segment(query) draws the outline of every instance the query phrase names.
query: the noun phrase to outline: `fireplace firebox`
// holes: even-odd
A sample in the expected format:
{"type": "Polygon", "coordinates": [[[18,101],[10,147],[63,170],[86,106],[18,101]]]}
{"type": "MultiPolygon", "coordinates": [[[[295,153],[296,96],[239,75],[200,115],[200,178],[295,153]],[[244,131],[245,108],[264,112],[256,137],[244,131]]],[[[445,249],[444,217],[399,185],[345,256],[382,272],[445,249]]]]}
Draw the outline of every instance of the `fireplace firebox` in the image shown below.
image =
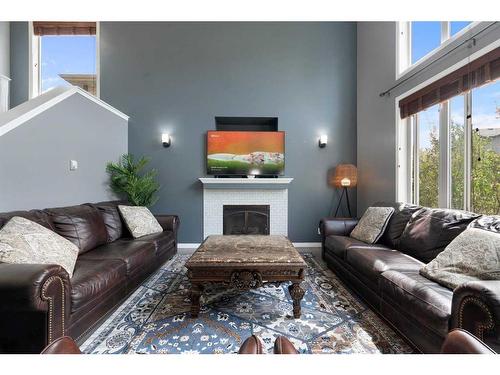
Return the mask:
{"type": "Polygon", "coordinates": [[[223,235],[243,235],[256,234],[269,235],[270,217],[270,205],[223,205],[223,235]]]}

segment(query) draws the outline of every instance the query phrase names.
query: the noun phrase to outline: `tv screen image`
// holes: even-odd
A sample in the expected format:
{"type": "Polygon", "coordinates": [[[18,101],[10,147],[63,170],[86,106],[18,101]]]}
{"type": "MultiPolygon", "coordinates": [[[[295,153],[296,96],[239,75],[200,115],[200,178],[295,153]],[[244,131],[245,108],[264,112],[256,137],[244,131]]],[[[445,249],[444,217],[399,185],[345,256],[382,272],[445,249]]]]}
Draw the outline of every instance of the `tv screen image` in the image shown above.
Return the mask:
{"type": "Polygon", "coordinates": [[[284,162],[285,132],[264,132],[242,131],[208,131],[207,136],[207,173],[210,175],[282,175],[284,172],[284,162]]]}

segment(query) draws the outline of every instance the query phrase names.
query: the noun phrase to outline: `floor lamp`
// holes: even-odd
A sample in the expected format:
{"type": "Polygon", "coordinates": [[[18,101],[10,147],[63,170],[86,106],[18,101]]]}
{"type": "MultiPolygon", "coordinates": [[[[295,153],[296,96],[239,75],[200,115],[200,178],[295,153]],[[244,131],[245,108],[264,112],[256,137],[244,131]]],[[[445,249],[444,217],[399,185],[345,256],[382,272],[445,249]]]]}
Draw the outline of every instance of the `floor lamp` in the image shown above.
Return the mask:
{"type": "Polygon", "coordinates": [[[335,212],[335,217],[336,217],[344,196],[345,195],[348,212],[350,217],[352,217],[348,193],[348,188],[354,188],[357,184],[357,169],[355,165],[349,164],[340,164],[335,168],[335,172],[333,178],[333,185],[337,188],[341,188],[342,192],[337,206],[335,212]]]}

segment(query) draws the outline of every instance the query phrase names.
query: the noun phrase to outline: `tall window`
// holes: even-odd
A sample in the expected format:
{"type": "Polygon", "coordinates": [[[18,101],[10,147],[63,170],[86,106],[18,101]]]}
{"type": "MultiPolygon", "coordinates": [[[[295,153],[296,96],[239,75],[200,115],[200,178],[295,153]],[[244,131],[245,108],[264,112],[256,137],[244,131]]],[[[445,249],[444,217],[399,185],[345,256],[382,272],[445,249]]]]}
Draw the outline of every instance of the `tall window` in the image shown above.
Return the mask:
{"type": "Polygon", "coordinates": [[[41,85],[41,93],[45,92],[57,86],[76,85],[96,96],[96,38],[94,34],[90,36],[40,36],[40,51],[41,63],[40,67],[41,85]]]}
{"type": "Polygon", "coordinates": [[[401,22],[399,28],[399,73],[402,73],[413,66],[431,55],[438,50],[441,45],[472,24],[470,21],[414,21],[412,22],[401,22]]]}
{"type": "Polygon", "coordinates": [[[413,164],[411,194],[413,203],[431,207],[446,207],[469,210],[484,214],[500,214],[500,80],[478,88],[413,115],[411,120],[413,150],[411,163],[413,164]],[[443,184],[439,181],[449,178],[449,189],[443,189],[443,184]],[[440,141],[439,134],[446,134],[448,139],[440,141]],[[441,113],[444,108],[448,109],[441,113]],[[442,149],[446,146],[447,150],[442,149]]]}
{"type": "Polygon", "coordinates": [[[97,96],[97,42],[95,32],[96,24],[91,22],[34,22],[33,50],[34,72],[35,77],[33,87],[34,96],[58,86],[67,86],[72,85],[77,86],[92,94],[97,96]]]}
{"type": "Polygon", "coordinates": [[[421,205],[432,207],[438,207],[439,165],[439,126],[440,106],[436,105],[418,114],[415,121],[417,137],[418,147],[416,148],[418,153],[417,158],[418,158],[417,169],[415,172],[418,177],[418,200],[421,205]]]}
{"type": "Polygon", "coordinates": [[[458,209],[465,209],[465,170],[466,166],[465,162],[466,138],[465,140],[466,122],[465,104],[466,96],[461,95],[450,99],[450,121],[449,132],[451,152],[450,151],[451,175],[451,208],[458,209]]]}
{"type": "Polygon", "coordinates": [[[472,91],[472,106],[471,110],[472,122],[472,149],[471,162],[472,166],[471,207],[473,211],[488,214],[500,214],[500,81],[490,85],[481,87],[472,91]]]}

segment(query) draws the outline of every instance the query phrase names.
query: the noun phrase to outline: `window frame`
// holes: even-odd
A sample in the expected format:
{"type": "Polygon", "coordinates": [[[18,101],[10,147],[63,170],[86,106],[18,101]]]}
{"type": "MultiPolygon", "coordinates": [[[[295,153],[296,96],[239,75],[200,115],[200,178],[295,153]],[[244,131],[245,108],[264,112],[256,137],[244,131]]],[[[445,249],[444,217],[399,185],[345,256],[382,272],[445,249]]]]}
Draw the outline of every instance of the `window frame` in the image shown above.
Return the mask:
{"type": "MultiPolygon", "coordinates": [[[[439,168],[438,203],[438,208],[452,208],[451,151],[451,137],[450,127],[451,121],[450,100],[439,104],[439,137],[440,141],[439,156],[439,168]]],[[[400,121],[400,126],[404,126],[409,127],[407,132],[412,135],[407,137],[406,146],[408,151],[407,160],[409,167],[407,173],[407,178],[404,182],[407,188],[406,201],[416,205],[420,205],[419,198],[419,133],[418,129],[420,112],[400,121]]],[[[473,112],[472,101],[474,94],[474,89],[461,95],[464,101],[464,155],[463,206],[463,210],[472,211],[472,188],[473,184],[472,177],[473,146],[472,142],[473,138],[473,112]]]]}
{"type": "MultiPolygon", "coordinates": [[[[42,94],[41,79],[41,60],[42,56],[41,41],[41,37],[34,33],[33,21],[29,21],[29,31],[28,35],[29,39],[28,43],[29,47],[29,83],[29,100],[42,94]]],[[[100,22],[96,21],[96,51],[95,55],[96,63],[96,97],[100,99],[100,22]]]]}
{"type": "Polygon", "coordinates": [[[477,26],[481,22],[473,21],[454,35],[451,35],[451,21],[441,21],[441,44],[436,48],[432,50],[414,63],[411,63],[411,21],[405,21],[403,22],[398,22],[396,29],[396,39],[397,43],[396,54],[396,80],[397,80],[412,72],[429,60],[439,52],[473,28],[477,26]]]}
{"type": "MultiPolygon", "coordinates": [[[[479,58],[500,46],[500,40],[496,40],[479,50],[408,90],[394,98],[395,134],[396,134],[395,161],[395,200],[398,201],[412,203],[418,202],[418,191],[415,191],[412,179],[415,166],[412,164],[415,159],[413,156],[416,151],[414,146],[416,137],[413,116],[403,119],[400,116],[399,102],[402,98],[406,97],[464,66],[472,60],[479,58]]],[[[470,210],[472,206],[472,191],[470,182],[472,177],[472,96],[469,92],[462,94],[467,98],[464,103],[465,127],[465,137],[464,141],[465,145],[464,180],[464,210],[470,210]]],[[[450,191],[448,203],[445,208],[451,207],[451,193],[450,191]]],[[[449,131],[447,138],[449,140],[449,131]]]]}

